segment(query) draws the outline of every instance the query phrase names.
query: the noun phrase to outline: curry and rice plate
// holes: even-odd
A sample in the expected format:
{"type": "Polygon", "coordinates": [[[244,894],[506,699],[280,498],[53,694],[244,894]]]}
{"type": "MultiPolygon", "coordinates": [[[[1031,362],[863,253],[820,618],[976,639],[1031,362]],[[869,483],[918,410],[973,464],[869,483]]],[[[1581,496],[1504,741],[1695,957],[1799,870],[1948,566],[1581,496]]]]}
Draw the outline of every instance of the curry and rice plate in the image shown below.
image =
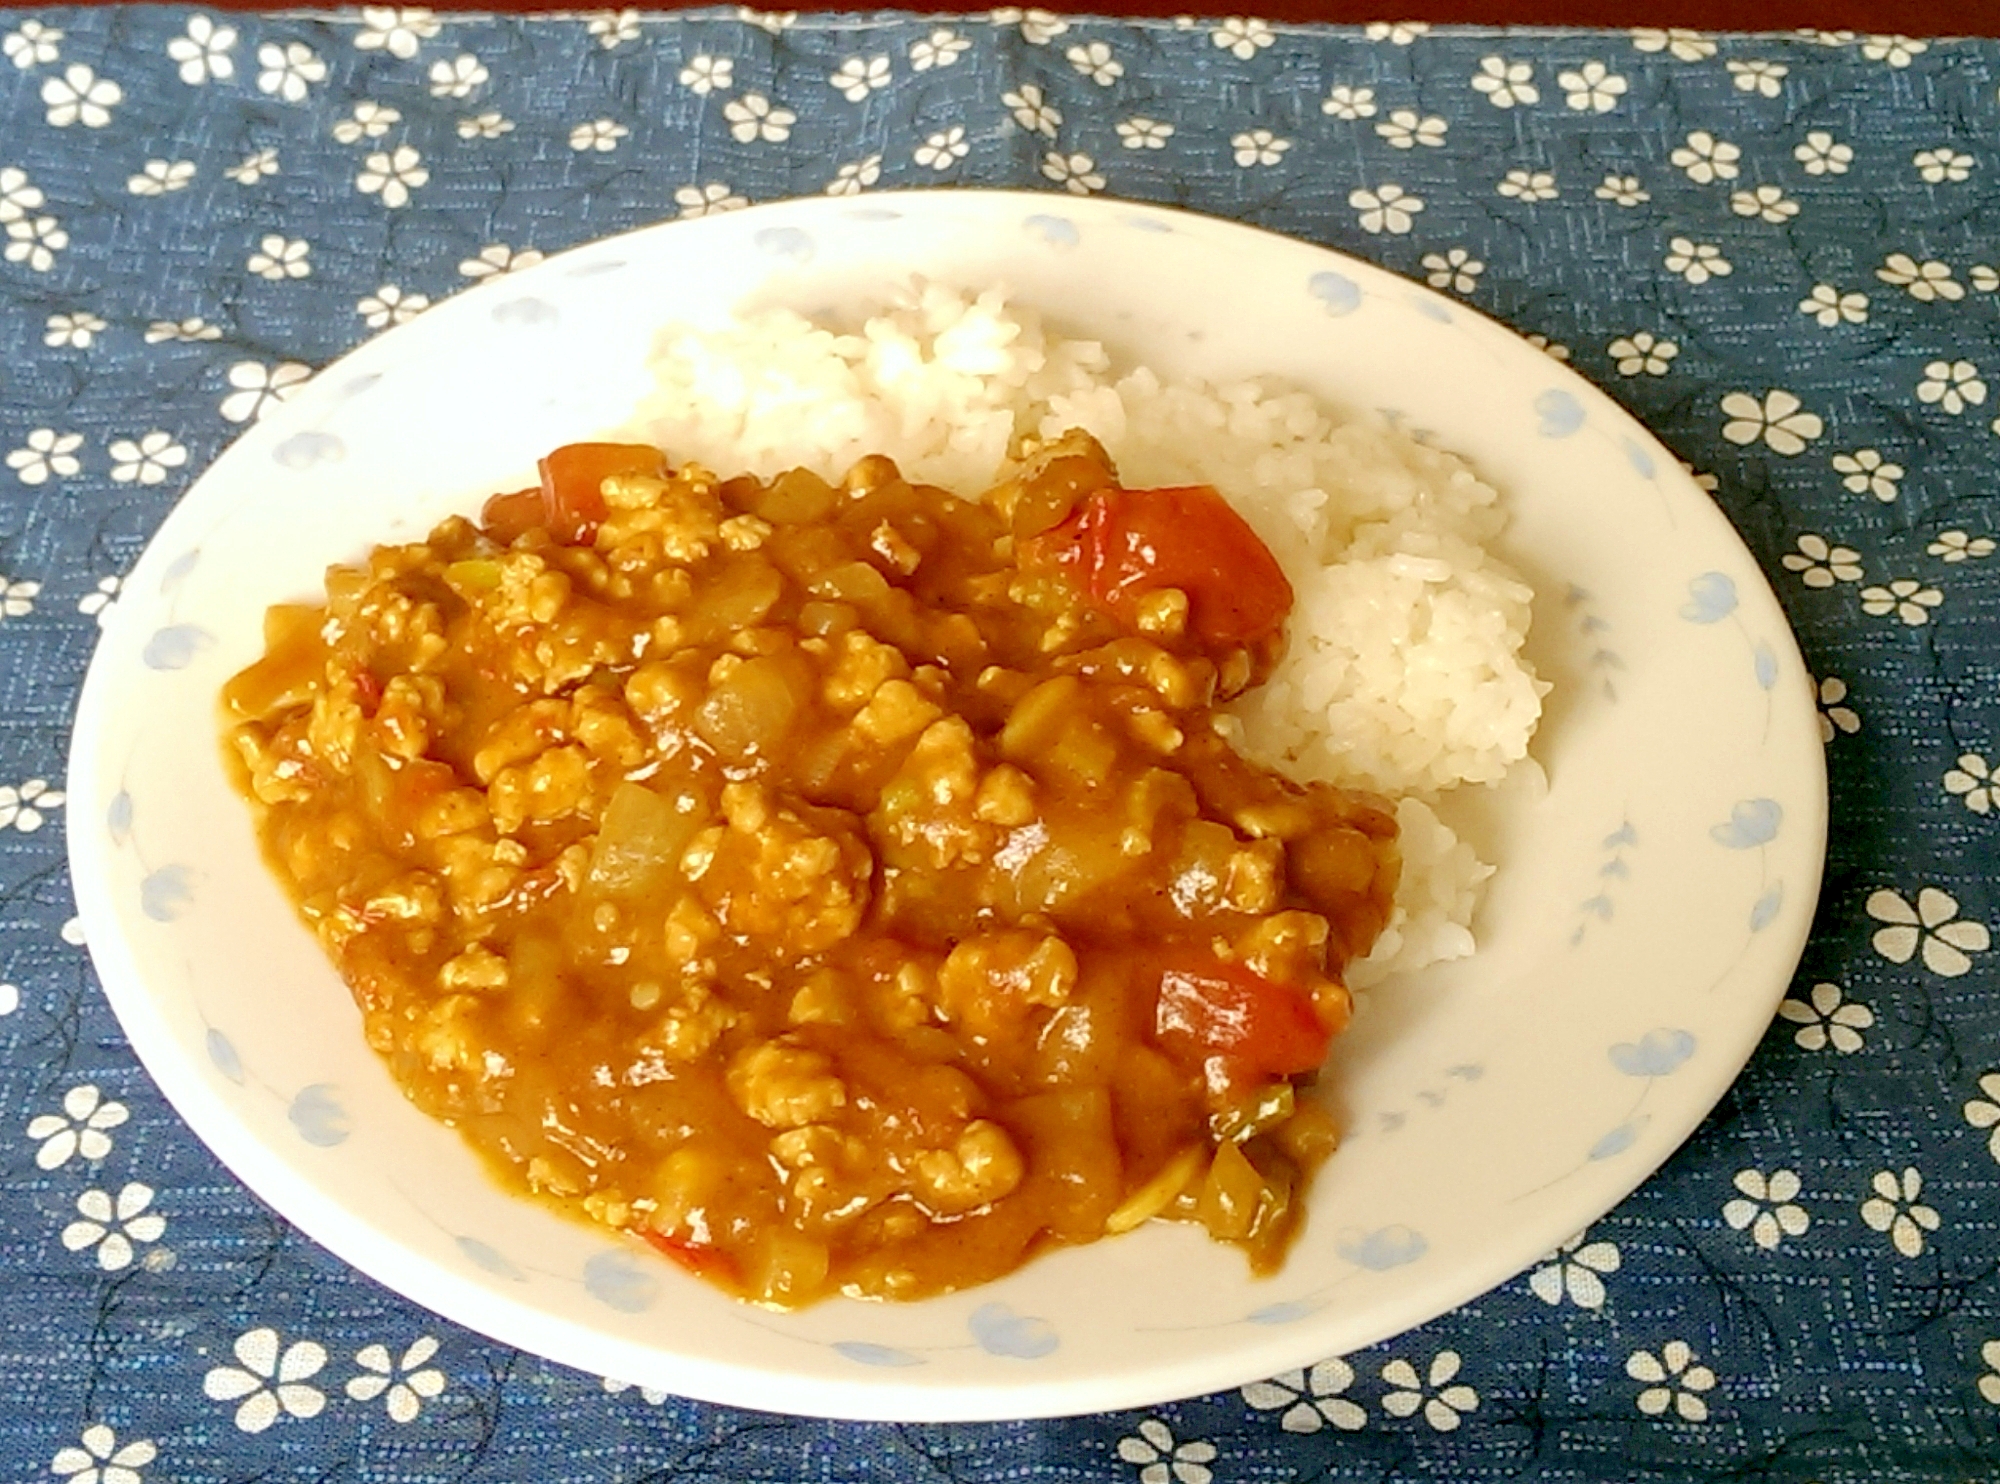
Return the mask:
{"type": "Polygon", "coordinates": [[[265,656],[227,687],[228,745],[272,866],[357,997],[369,1039],[418,1106],[452,1123],[510,1184],[639,1239],[740,1297],[788,1308],[834,1293],[910,1299],[995,1278],[1050,1245],[1090,1241],[1158,1217],[1196,1222],[1265,1269],[1279,1261],[1338,1128],[1307,1086],[1351,1009],[1350,988],[1466,951],[1483,866],[1437,815],[1452,789],[1494,782],[1524,757],[1543,689],[1521,658],[1529,591],[1482,549],[1501,524],[1493,494],[1458,463],[1372,420],[1336,424],[1300,394],[1165,383],[984,298],[929,288],[847,336],[778,312],[668,344],[640,443],[572,445],[544,460],[543,483],[329,575],[326,601],[272,610],[265,656]]]}

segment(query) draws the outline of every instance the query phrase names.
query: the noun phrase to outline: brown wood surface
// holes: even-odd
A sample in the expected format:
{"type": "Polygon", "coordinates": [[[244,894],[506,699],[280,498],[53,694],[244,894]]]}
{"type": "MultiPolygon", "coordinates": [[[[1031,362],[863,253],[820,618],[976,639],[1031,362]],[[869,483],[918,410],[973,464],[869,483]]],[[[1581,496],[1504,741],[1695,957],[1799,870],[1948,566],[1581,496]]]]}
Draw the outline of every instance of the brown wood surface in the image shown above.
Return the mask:
{"type": "MultiPolygon", "coordinates": [[[[1198,10],[1202,13],[1251,13],[1270,19],[1348,23],[1395,19],[1450,23],[1594,26],[1620,29],[1638,26],[1682,26],[1708,30],[1780,31],[1805,28],[1905,34],[1913,36],[2000,35],[2000,0],[1287,0],[1202,7],[1172,0],[1094,0],[1089,6],[1071,8],[1118,15],[1173,15],[1198,10]]],[[[544,0],[432,0],[432,9],[525,12],[580,8],[547,4],[544,0]]],[[[858,11],[872,8],[860,3],[816,3],[812,0],[760,0],[761,7],[818,11],[858,11]]],[[[925,13],[982,13],[991,5],[960,2],[915,7],[925,13]]],[[[223,0],[235,9],[271,8],[251,0],[223,0]]]]}

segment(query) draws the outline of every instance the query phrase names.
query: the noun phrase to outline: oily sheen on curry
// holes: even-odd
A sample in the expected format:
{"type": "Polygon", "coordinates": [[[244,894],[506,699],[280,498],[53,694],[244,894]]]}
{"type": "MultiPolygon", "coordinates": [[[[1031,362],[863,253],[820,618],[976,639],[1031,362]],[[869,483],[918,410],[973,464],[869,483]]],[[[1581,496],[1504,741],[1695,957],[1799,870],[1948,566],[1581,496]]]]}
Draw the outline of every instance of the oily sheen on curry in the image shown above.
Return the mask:
{"type": "Polygon", "coordinates": [[[542,483],[328,575],[326,603],[272,609],[265,655],[226,687],[226,747],[274,871],[356,995],[370,1041],[416,1104],[457,1127],[502,1179],[582,1217],[631,1234],[740,1297],[786,1308],[832,1294],[914,1299],[998,1277],[1050,1245],[1089,1242],[1156,1217],[1195,1221],[1269,1269],[1298,1227],[1306,1182],[1338,1142],[1330,1115],[1301,1091],[1350,1013],[1342,973],[1387,923],[1399,869],[1394,808],[1373,793],[1286,781],[1230,747],[1216,707],[1258,684],[1280,652],[1291,592],[1270,552],[1212,489],[1126,490],[1097,443],[1077,432],[1040,446],[999,486],[970,498],[905,480],[887,458],[863,458],[838,485],[807,472],[729,479],[640,445],[570,445],[544,460],[542,483]]]}

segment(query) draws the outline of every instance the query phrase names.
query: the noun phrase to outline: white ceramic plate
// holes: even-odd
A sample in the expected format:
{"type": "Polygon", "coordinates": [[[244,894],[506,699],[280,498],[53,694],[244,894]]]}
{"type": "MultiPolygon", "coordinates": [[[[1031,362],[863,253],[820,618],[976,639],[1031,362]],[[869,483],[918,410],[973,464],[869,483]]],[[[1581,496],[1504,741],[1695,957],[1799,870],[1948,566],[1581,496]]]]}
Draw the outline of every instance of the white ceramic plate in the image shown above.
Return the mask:
{"type": "Polygon", "coordinates": [[[1110,200],[942,191],[785,203],[603,240],[477,287],[338,361],[248,431],[189,491],[128,579],[83,690],[69,777],[72,867],[93,956],[134,1047],[182,1115],[246,1183],[307,1233],[373,1277],[475,1330],[575,1366],[716,1401],[828,1415],[921,1420],[1020,1417],[1139,1405],[1236,1385],[1395,1335],[1504,1281],[1614,1205],[1663,1161],[1723,1093],[1765,1028],[1806,940],[1823,856],[1826,784],[1809,683],[1775,599],[1715,506],[1638,423],[1570,371],[1464,306],[1358,261],[1233,224],[1110,200]],[[323,569],[522,483],[549,446],[612,430],[640,398],[655,332],[755,303],[819,310],[877,304],[913,271],[969,288],[1003,283],[1055,322],[1171,373],[1284,377],[1344,406],[1385,408],[1467,458],[1505,493],[1514,520],[1505,547],[1538,588],[1533,657],[1556,685],[1537,750],[1550,788],[1501,800],[1488,842],[1501,859],[1471,960],[1377,993],[1339,1046],[1331,1076],[1352,1137],[1316,1182],[1309,1225],[1281,1273],[1263,1282],[1191,1228],[1161,1226],[1050,1257],[981,1290],[900,1307],[837,1301],[782,1317],[733,1303],[651,1255],[501,1193],[453,1134],[413,1111],[362,1042],[357,1011],[269,876],[217,758],[214,699],[223,680],[257,654],[265,605],[318,592],[323,569]]]}

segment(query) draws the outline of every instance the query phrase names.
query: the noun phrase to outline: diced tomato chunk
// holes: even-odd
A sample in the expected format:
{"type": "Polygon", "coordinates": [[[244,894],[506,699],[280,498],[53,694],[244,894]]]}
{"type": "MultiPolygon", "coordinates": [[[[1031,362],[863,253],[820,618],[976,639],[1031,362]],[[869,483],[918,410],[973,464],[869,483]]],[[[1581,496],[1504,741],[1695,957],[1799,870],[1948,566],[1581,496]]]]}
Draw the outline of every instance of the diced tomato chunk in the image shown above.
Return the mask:
{"type": "Polygon", "coordinates": [[[646,1228],[639,1233],[646,1242],[694,1275],[728,1287],[737,1286],[739,1279],[736,1264],[729,1254],[714,1247],[646,1228]]]}
{"type": "Polygon", "coordinates": [[[1332,1035],[1307,994],[1299,989],[1276,983],[1237,966],[1209,962],[1195,967],[1171,967],[1162,974],[1155,1020],[1155,1038],[1166,1051],[1191,1062],[1220,1057],[1235,1077],[1252,1082],[1314,1070],[1324,1061],[1332,1035]]]}
{"type": "Polygon", "coordinates": [[[1065,522],[1032,543],[1026,558],[1074,566],[1092,601],[1122,625],[1135,626],[1139,600],[1164,588],[1179,588],[1189,600],[1188,631],[1205,647],[1224,648],[1258,644],[1278,637],[1293,603],[1293,592],[1274,556],[1240,515],[1210,486],[1188,486],[1144,490],[1104,489],[1091,494],[1065,522]]]}
{"type": "Polygon", "coordinates": [[[541,487],[494,496],[485,506],[481,520],[490,537],[508,543],[529,529],[545,527],[556,541],[572,545],[588,543],[608,511],[601,490],[606,479],[615,476],[640,474],[663,478],[668,474],[665,456],[659,449],[646,445],[606,443],[577,443],[559,447],[540,461],[541,487]]]}

